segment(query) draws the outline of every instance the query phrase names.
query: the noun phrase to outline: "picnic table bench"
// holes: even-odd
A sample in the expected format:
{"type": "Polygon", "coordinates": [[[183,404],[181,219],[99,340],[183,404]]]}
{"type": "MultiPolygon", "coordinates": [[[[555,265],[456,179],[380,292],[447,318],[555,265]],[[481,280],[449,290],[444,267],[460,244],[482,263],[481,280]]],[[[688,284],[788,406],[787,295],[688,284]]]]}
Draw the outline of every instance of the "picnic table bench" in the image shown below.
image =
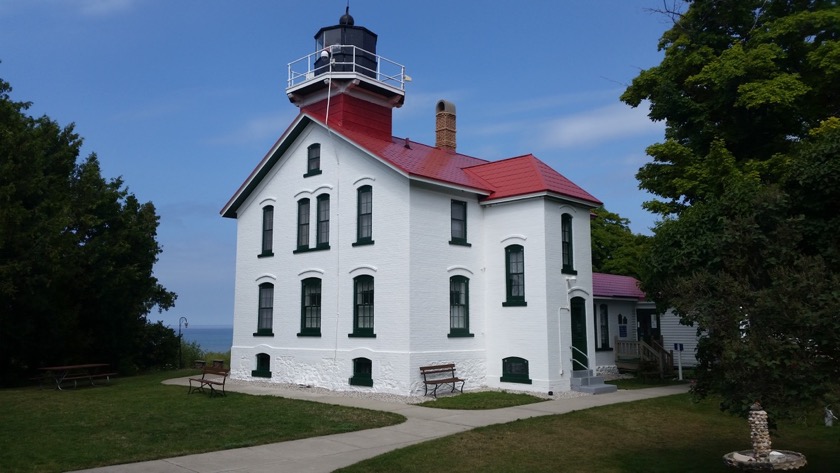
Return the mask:
{"type": "Polygon", "coordinates": [[[465,380],[455,376],[455,364],[449,364],[422,366],[419,368],[424,382],[424,395],[428,395],[430,387],[434,388],[430,391],[436,399],[436,394],[439,387],[444,384],[451,385],[453,394],[456,390],[456,383],[461,382],[460,392],[463,392],[465,380]]]}
{"type": "Polygon", "coordinates": [[[225,396],[225,383],[231,369],[221,368],[210,366],[203,368],[201,377],[193,377],[189,378],[189,386],[188,394],[195,392],[205,392],[204,388],[208,386],[210,397],[217,395],[225,396]],[[220,387],[220,392],[216,387],[220,387]]]}
{"type": "Polygon", "coordinates": [[[74,388],[78,387],[78,380],[87,380],[91,386],[95,385],[94,380],[104,378],[106,382],[110,382],[110,377],[118,375],[114,372],[110,372],[106,369],[110,365],[103,363],[90,363],[84,364],[47,367],[38,368],[43,374],[38,378],[34,378],[40,381],[42,388],[44,382],[50,380],[53,382],[58,390],[62,390],[62,383],[70,381],[73,381],[74,388]]]}

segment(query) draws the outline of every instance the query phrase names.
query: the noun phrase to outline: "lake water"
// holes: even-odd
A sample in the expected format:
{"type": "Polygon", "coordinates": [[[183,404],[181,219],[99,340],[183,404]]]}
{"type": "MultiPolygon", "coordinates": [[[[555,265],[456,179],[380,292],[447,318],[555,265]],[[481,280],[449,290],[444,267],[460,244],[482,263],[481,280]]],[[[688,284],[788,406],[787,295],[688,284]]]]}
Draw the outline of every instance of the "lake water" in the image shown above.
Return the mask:
{"type": "Polygon", "coordinates": [[[188,342],[196,342],[204,352],[227,352],[231,350],[233,330],[232,326],[196,326],[194,327],[182,328],[181,332],[184,340],[188,342]]]}

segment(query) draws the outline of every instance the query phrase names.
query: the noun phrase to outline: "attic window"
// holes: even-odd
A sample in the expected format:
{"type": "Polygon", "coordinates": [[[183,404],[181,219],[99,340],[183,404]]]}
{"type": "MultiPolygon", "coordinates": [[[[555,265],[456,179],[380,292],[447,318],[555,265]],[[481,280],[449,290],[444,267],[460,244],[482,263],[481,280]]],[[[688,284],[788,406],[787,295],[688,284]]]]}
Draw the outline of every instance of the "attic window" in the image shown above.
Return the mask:
{"type": "Polygon", "coordinates": [[[308,177],[321,174],[322,172],[320,168],[320,143],[316,143],[309,146],[307,150],[307,171],[302,177],[308,177]]]}

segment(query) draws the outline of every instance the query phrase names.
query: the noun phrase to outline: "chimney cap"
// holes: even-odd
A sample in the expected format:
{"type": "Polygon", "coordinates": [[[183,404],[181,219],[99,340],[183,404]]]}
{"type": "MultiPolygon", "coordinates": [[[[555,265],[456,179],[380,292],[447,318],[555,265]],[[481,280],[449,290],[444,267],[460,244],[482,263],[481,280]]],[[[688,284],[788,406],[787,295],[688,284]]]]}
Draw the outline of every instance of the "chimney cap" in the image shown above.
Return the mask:
{"type": "Polygon", "coordinates": [[[454,104],[448,101],[444,100],[438,100],[436,107],[436,113],[447,113],[456,114],[456,108],[454,104]]]}

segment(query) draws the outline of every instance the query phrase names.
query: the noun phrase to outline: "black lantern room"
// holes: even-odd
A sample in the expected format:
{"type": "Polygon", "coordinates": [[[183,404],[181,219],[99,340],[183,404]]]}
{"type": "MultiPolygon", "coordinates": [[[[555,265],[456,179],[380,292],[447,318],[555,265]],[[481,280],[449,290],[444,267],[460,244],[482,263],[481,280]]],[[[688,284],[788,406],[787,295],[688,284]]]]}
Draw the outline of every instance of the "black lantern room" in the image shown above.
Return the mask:
{"type": "Polygon", "coordinates": [[[339,25],[321,28],[315,36],[316,44],[316,50],[321,53],[315,64],[314,71],[316,75],[329,71],[328,67],[332,64],[331,70],[335,72],[355,72],[369,77],[376,78],[377,74],[376,47],[377,35],[366,28],[354,26],[354,19],[349,13],[349,5],[337,24],[339,25]]]}

